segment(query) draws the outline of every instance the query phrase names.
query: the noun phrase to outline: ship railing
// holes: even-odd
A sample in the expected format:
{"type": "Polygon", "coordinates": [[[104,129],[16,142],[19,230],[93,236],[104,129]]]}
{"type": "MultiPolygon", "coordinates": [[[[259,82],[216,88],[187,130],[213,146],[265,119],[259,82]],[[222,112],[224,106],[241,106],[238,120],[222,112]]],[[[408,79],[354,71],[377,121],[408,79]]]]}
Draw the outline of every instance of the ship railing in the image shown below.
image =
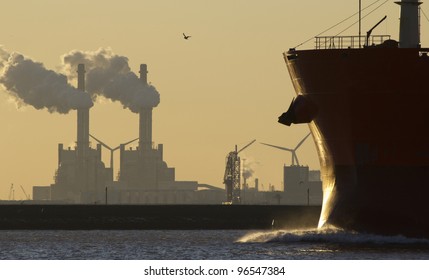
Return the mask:
{"type": "Polygon", "coordinates": [[[390,39],[390,35],[373,35],[368,38],[368,42],[365,41],[367,40],[366,36],[325,36],[315,37],[315,49],[340,49],[357,48],[361,48],[365,46],[369,46],[381,44],[385,41],[390,39]]]}

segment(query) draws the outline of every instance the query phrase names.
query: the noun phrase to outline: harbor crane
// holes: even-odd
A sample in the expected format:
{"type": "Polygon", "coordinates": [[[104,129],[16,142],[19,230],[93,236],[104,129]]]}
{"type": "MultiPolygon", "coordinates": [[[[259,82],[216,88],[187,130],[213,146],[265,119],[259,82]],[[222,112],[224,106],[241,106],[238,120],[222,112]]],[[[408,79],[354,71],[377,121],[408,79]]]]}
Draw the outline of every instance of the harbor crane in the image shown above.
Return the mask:
{"type": "Polygon", "coordinates": [[[261,143],[261,144],[279,149],[291,152],[292,156],[291,163],[292,166],[297,165],[299,165],[299,161],[297,155],[296,156],[296,151],[304,142],[310,135],[312,133],[308,133],[297,145],[294,149],[292,149],[284,147],[277,146],[265,143],[261,143]]]}
{"type": "Polygon", "coordinates": [[[232,204],[241,204],[240,181],[240,172],[241,162],[238,154],[256,141],[256,139],[245,146],[239,150],[237,149],[237,145],[235,145],[235,150],[227,154],[226,161],[226,165],[224,177],[224,183],[226,188],[227,198],[227,202],[225,203],[232,204]]]}

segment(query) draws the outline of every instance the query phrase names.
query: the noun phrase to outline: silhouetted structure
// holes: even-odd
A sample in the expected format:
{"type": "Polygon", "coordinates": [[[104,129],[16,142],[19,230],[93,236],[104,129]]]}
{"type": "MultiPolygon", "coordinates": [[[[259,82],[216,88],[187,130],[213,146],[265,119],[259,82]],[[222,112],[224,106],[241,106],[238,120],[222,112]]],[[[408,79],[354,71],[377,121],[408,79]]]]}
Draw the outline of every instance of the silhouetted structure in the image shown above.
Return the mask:
{"type": "MultiPolygon", "coordinates": [[[[55,174],[55,182],[50,186],[33,186],[33,193],[34,202],[49,203],[118,204],[220,204],[225,202],[225,190],[206,184],[200,184],[196,181],[175,181],[175,168],[169,167],[163,158],[163,143],[154,147],[152,137],[152,106],[140,108],[139,117],[139,143],[137,148],[126,149],[126,145],[138,139],[132,140],[113,148],[89,134],[89,108],[77,109],[77,139],[75,148],[64,149],[63,144],[58,144],[58,167],[55,174]],[[114,181],[113,170],[113,153],[115,149],[120,149],[120,168],[118,181],[114,181]],[[105,167],[101,159],[102,146],[110,150],[110,168],[105,167]],[[98,143],[95,149],[91,148],[89,138],[90,136],[98,143]]],[[[240,189],[240,159],[237,154],[256,141],[254,140],[239,151],[230,152],[224,178],[226,186],[228,202],[247,204],[286,204],[282,192],[271,190],[267,192],[259,192],[259,182],[255,179],[255,188],[250,188],[246,185],[241,196],[240,189]]],[[[81,63],[78,67],[78,87],[81,91],[85,91],[85,66],[81,63]]],[[[140,67],[140,80],[147,87],[147,66],[143,63],[140,67]]]]}
{"type": "MultiPolygon", "coordinates": [[[[107,182],[112,181],[113,173],[111,168],[105,168],[104,164],[101,160],[101,144],[97,145],[96,149],[90,148],[89,135],[89,108],[79,108],[77,111],[77,140],[75,149],[64,149],[62,144],[58,144],[58,168],[54,177],[55,182],[51,187],[51,199],[81,203],[93,203],[102,200],[103,191],[107,182]]],[[[78,69],[78,89],[85,92],[85,69],[83,64],[79,64],[78,69]]]]}
{"type": "Polygon", "coordinates": [[[296,152],[297,150],[311,134],[309,133],[300,141],[294,149],[263,143],[261,144],[282,150],[291,152],[291,166],[284,165],[283,170],[283,183],[284,181],[283,190],[284,194],[282,198],[283,203],[290,205],[303,205],[308,204],[317,205],[321,205],[323,196],[322,191],[322,182],[320,179],[320,171],[312,170],[307,166],[300,165],[296,152]]]}
{"type": "MultiPolygon", "coordinates": [[[[198,182],[194,181],[175,181],[175,169],[168,166],[163,159],[163,144],[159,144],[156,149],[153,147],[152,136],[152,107],[141,107],[139,114],[139,145],[137,149],[132,149],[126,150],[123,144],[120,148],[120,168],[119,183],[128,194],[124,195],[119,199],[122,203],[133,201],[137,203],[175,203],[179,202],[186,203],[191,201],[186,197],[193,197],[193,192],[197,191],[198,186],[198,182]]],[[[140,64],[140,79],[143,84],[147,86],[147,64],[140,64]]]]}
{"type": "Polygon", "coordinates": [[[344,36],[316,36],[315,49],[300,50],[293,48],[283,53],[296,96],[288,111],[280,115],[279,122],[286,125],[308,123],[318,152],[323,180],[324,197],[319,227],[328,225],[356,231],[386,235],[402,235],[429,238],[429,209],[426,204],[429,193],[429,143],[425,128],[429,120],[428,108],[429,100],[427,76],[429,69],[429,49],[420,46],[420,0],[403,0],[396,2],[401,8],[399,41],[392,40],[389,35],[372,35],[368,38],[354,35],[344,36]],[[359,43],[363,38],[368,43],[363,46],[359,43]]]}
{"type": "Polygon", "coordinates": [[[226,158],[226,164],[224,176],[224,181],[226,192],[226,196],[227,200],[226,203],[237,204],[241,204],[241,191],[240,187],[241,177],[241,162],[240,158],[238,154],[245,149],[255,142],[257,140],[254,140],[239,150],[237,152],[237,145],[235,146],[235,150],[229,153],[226,158]]]}
{"type": "Polygon", "coordinates": [[[284,171],[284,184],[283,189],[284,193],[283,202],[289,205],[305,205],[309,204],[314,205],[321,205],[323,196],[322,189],[322,182],[320,179],[320,170],[309,170],[309,166],[293,165],[289,165],[291,166],[284,165],[283,169],[284,171]]]}

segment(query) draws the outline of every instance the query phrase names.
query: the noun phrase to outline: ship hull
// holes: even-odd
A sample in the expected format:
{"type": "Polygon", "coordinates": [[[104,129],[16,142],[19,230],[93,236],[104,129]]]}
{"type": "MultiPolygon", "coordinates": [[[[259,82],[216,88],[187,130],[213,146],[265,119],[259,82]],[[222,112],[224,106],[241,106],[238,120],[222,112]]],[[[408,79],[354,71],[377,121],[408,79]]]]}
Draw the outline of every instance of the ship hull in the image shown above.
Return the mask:
{"type": "Polygon", "coordinates": [[[429,237],[429,207],[427,202],[429,197],[429,134],[425,131],[429,121],[429,82],[426,76],[429,71],[429,57],[419,49],[404,49],[380,46],[375,48],[289,51],[283,54],[297,95],[303,95],[308,103],[317,108],[317,112],[309,124],[318,152],[323,183],[323,203],[319,226],[332,225],[347,229],[385,234],[400,234],[411,236],[429,237]]]}

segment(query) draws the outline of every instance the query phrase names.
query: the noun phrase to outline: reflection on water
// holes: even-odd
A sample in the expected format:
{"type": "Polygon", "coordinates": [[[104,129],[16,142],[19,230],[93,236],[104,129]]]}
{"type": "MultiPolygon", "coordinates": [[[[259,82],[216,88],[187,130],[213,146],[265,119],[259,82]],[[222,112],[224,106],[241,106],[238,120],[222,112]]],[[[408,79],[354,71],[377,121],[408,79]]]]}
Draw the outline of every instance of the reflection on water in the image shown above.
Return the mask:
{"type": "Polygon", "coordinates": [[[278,260],[331,259],[429,259],[429,241],[422,239],[414,239],[397,236],[388,237],[344,231],[336,229],[328,229],[322,230],[311,229],[295,231],[282,230],[272,231],[218,230],[129,230],[59,231],[0,231],[0,259],[122,259],[126,260],[137,259],[165,260],[170,259],[210,259],[214,260],[231,259],[274,259],[278,260]]]}

